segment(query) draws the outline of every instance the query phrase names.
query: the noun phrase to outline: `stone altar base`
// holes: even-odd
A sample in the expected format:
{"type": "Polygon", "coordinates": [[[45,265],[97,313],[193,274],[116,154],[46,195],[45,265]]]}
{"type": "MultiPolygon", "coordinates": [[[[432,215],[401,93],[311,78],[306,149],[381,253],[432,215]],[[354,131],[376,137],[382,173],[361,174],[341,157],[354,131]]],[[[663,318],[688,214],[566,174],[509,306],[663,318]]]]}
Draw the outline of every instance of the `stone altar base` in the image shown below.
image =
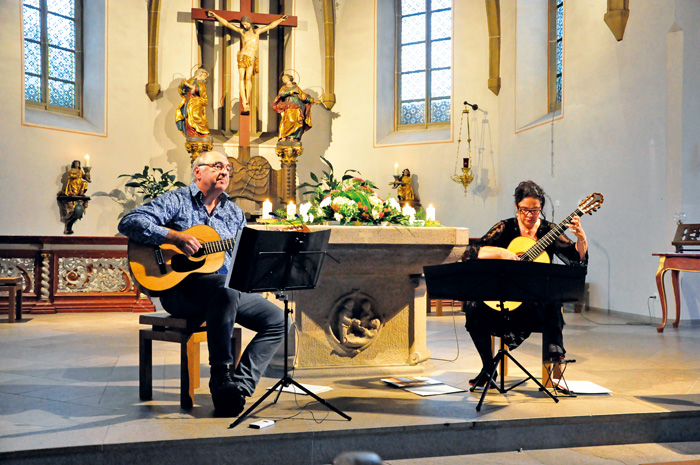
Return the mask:
{"type": "MultiPolygon", "coordinates": [[[[297,329],[296,353],[294,359],[294,368],[319,375],[334,375],[350,369],[376,373],[399,373],[411,367],[416,373],[417,365],[431,357],[426,344],[426,290],[422,276],[423,266],[454,262],[461,256],[468,242],[468,228],[421,228],[361,226],[328,226],[332,230],[326,257],[316,289],[290,292],[290,305],[294,310],[293,318],[297,329]]],[[[274,229],[274,226],[256,226],[256,229],[274,229]]],[[[312,231],[327,227],[311,226],[312,231]]]]}

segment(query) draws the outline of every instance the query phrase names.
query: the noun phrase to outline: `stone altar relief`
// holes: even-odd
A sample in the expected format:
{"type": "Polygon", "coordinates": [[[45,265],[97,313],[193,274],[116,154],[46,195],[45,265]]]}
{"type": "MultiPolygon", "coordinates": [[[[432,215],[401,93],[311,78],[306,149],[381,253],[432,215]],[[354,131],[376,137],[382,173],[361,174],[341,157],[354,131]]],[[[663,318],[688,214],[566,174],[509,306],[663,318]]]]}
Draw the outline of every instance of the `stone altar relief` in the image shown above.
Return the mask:
{"type": "Polygon", "coordinates": [[[327,329],[326,333],[329,337],[329,342],[335,347],[338,355],[355,356],[367,348],[377,339],[384,324],[382,315],[377,303],[373,297],[358,290],[353,291],[340,297],[334,304],[328,315],[327,329]]]}

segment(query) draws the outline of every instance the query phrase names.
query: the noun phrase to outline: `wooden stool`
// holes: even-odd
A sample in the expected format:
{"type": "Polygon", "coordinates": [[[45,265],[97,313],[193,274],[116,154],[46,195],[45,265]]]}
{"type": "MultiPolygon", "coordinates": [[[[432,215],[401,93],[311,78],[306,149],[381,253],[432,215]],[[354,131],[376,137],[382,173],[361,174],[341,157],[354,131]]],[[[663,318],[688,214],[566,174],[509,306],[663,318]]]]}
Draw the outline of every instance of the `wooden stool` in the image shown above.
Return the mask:
{"type": "MultiPolygon", "coordinates": [[[[180,404],[182,408],[189,409],[193,407],[194,401],[194,390],[200,386],[200,342],[207,342],[206,324],[175,317],[166,312],[139,315],[140,324],[152,325],[152,329],[140,329],[139,334],[139,395],[141,400],[152,400],[152,340],[180,343],[180,404]]],[[[241,327],[234,327],[232,338],[232,349],[234,361],[234,365],[238,365],[241,355],[241,327]]]]}
{"type": "Polygon", "coordinates": [[[9,323],[13,323],[17,320],[22,320],[22,277],[0,277],[0,291],[8,290],[8,319],[9,323]]]}

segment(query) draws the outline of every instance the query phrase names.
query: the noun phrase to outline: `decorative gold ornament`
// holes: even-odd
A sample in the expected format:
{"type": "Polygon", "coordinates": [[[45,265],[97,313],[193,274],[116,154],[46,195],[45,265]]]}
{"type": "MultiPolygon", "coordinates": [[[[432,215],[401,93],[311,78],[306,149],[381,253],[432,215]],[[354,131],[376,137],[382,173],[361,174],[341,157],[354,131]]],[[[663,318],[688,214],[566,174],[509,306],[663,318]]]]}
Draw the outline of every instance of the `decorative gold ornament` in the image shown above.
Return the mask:
{"type": "Polygon", "coordinates": [[[460,122],[460,128],[458,140],[456,160],[455,163],[455,172],[451,177],[452,181],[461,184],[463,187],[465,196],[466,196],[468,185],[474,180],[474,176],[471,172],[471,168],[470,164],[471,158],[471,141],[469,115],[469,107],[476,111],[478,108],[478,104],[469,104],[466,100],[464,103],[465,106],[462,113],[462,119],[460,122]],[[459,150],[461,141],[462,125],[465,116],[466,114],[467,126],[467,134],[468,156],[464,158],[461,170],[462,174],[458,175],[457,167],[459,156],[459,150]]]}
{"type": "Polygon", "coordinates": [[[462,184],[466,196],[468,185],[474,180],[474,176],[471,172],[471,168],[467,167],[462,167],[462,175],[458,175],[455,173],[451,178],[454,182],[462,184]]]}
{"type": "Polygon", "coordinates": [[[302,155],[304,150],[302,145],[286,145],[278,144],[275,149],[276,155],[280,157],[281,164],[292,164],[296,165],[298,157],[302,155]]]}
{"type": "MultiPolygon", "coordinates": [[[[64,234],[68,235],[73,234],[72,226],[78,220],[82,218],[88,206],[90,198],[86,194],[88,185],[91,181],[91,167],[87,166],[81,167],[81,162],[75,159],[64,174],[64,180],[62,189],[57,195],[57,199],[60,209],[61,221],[65,223],[64,234]]],[[[88,155],[85,160],[89,159],[88,155]]]]}
{"type": "Polygon", "coordinates": [[[190,153],[191,159],[192,164],[202,152],[207,152],[213,149],[213,137],[186,137],[185,147],[188,153],[190,153]]]}

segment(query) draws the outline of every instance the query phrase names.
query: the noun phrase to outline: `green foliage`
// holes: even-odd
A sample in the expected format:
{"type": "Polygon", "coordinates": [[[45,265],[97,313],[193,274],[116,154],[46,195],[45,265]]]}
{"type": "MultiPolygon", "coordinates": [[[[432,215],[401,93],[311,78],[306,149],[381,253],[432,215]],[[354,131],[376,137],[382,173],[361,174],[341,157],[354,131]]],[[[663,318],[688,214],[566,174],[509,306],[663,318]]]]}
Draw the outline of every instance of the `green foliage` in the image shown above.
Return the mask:
{"type": "Polygon", "coordinates": [[[176,180],[176,176],[171,174],[172,170],[165,172],[160,168],[151,168],[146,165],[141,173],[127,174],[122,174],[117,177],[128,177],[130,180],[124,185],[135,189],[137,194],[142,195],[144,201],[152,199],[164,193],[187,185],[176,180]]]}
{"type": "MultiPolygon", "coordinates": [[[[301,193],[303,195],[313,194],[312,202],[319,203],[328,195],[333,191],[341,190],[341,184],[345,181],[356,177],[350,173],[362,174],[356,170],[346,170],[339,180],[335,178],[334,169],[333,165],[325,157],[320,156],[321,160],[328,166],[328,171],[322,170],[323,176],[319,178],[315,173],[311,172],[310,176],[314,183],[305,182],[299,185],[296,189],[308,188],[312,189],[301,193]]],[[[377,189],[375,185],[371,185],[370,187],[377,189]]]]}

